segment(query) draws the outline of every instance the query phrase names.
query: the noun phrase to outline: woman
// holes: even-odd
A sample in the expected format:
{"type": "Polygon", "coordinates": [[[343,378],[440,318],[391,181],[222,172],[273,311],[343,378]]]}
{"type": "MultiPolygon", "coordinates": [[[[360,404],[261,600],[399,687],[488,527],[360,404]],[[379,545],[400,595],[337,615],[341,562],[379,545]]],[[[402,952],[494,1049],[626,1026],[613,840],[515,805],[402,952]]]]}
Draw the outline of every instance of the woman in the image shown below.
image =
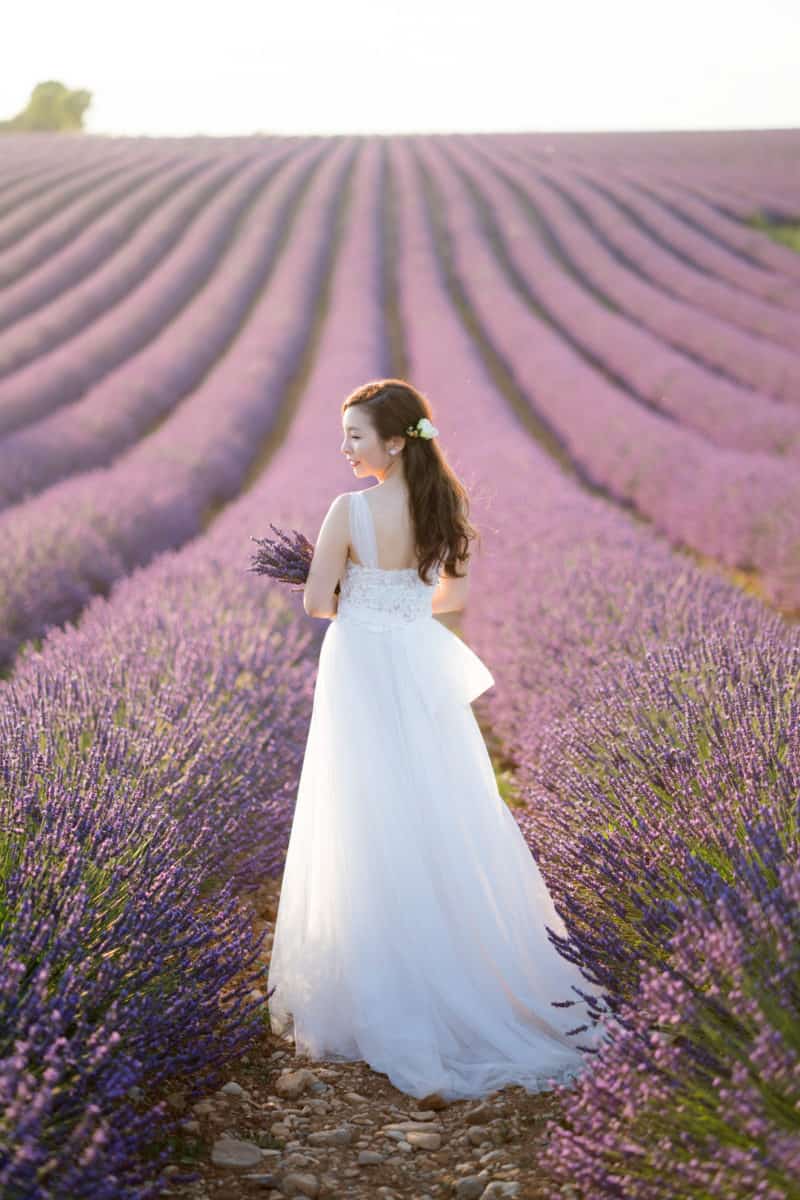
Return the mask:
{"type": "Polygon", "coordinates": [[[586,1003],[572,987],[600,995],[548,939],[546,928],[567,933],[518,826],[499,793],[485,743],[470,704],[495,681],[480,657],[433,615],[463,609],[468,593],[469,541],[478,534],[468,520],[466,491],[441,454],[427,399],[406,381],[388,379],[360,386],[342,404],[343,451],[357,478],[376,477],[377,485],[335,497],[321,526],[304,592],[306,613],[331,619],[321,646],[312,713],[281,889],[268,980],[270,1028],[311,1059],[365,1061],[402,1091],[419,1099],[437,1091],[444,1099],[479,1097],[512,1082],[535,1092],[575,1077],[586,1065],[577,1043],[597,1047],[600,1024],[587,1041],[567,1031],[586,1028],[586,1003]],[[552,1001],[571,1001],[576,1007],[553,1007],[552,1001]]]}

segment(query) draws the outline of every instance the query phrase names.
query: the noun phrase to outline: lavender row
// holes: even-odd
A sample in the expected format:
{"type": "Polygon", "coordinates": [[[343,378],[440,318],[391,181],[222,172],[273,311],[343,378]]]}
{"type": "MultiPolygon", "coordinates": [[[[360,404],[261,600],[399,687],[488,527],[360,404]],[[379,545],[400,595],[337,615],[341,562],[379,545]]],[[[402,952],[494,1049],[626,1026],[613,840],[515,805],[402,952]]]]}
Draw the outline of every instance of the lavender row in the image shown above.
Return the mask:
{"type": "MultiPolygon", "coordinates": [[[[762,396],[784,403],[800,398],[800,363],[793,352],[725,322],[703,307],[695,307],[652,282],[641,268],[646,240],[600,196],[572,177],[557,178],[550,172],[535,175],[521,162],[493,153],[489,159],[497,169],[510,173],[536,210],[541,212],[582,280],[617,307],[629,323],[654,336],[670,372],[667,382],[672,391],[672,377],[678,368],[688,375],[694,361],[697,374],[723,398],[746,395],[759,402],[762,396]]],[[[660,403],[656,390],[651,398],[660,403]]],[[[654,247],[652,253],[665,254],[654,247]]]]}
{"type": "Polygon", "coordinates": [[[624,1008],[624,1028],[571,1096],[569,1130],[549,1121],[541,1167],[555,1186],[569,1186],[573,1195],[609,1200],[623,1196],[644,1200],[671,1200],[672,1196],[719,1200],[798,1200],[800,1173],[798,1014],[800,1010],[800,866],[782,860],[768,821],[756,831],[764,859],[737,863],[737,884],[714,903],[688,904],[680,931],[669,945],[671,966],[661,971],[649,967],[635,1002],[624,1008]]]}
{"type": "Polygon", "coordinates": [[[410,144],[395,143],[391,158],[401,196],[397,259],[399,293],[411,376],[444,407],[453,396],[454,416],[450,427],[442,414],[449,458],[473,489],[475,522],[484,529],[485,544],[477,553],[473,586],[464,627],[491,663],[499,683],[485,695],[492,723],[502,735],[509,755],[522,767],[532,733],[583,707],[590,673],[603,674],[612,663],[641,660],[650,645],[669,644],[716,630],[727,639],[740,628],[775,638],[786,656],[797,635],[759,602],[672,550],[666,540],[642,523],[635,523],[614,505],[575,486],[526,433],[511,410],[500,401],[479,349],[459,325],[433,238],[410,144]],[[452,363],[462,364],[453,387],[452,363]]]}
{"type": "Polygon", "coordinates": [[[0,694],[0,811],[6,847],[2,862],[4,904],[0,924],[0,1126],[6,1151],[0,1158],[0,1191],[4,1195],[106,1197],[155,1195],[150,1179],[160,1162],[147,1161],[155,1133],[170,1117],[158,1099],[167,1083],[195,1095],[220,1083],[225,1066],[264,1026],[251,992],[262,980],[249,911],[235,898],[242,887],[277,871],[288,839],[289,801],[296,784],[307,720],[312,672],[306,635],[283,603],[257,596],[231,569],[202,571],[164,554],[146,582],[126,580],[110,605],[96,597],[78,629],[54,630],[43,655],[29,655],[0,694]]]}
{"type": "Polygon", "coordinates": [[[615,256],[633,264],[634,270],[619,272],[609,282],[593,281],[624,309],[669,341],[731,378],[765,392],[779,400],[795,404],[800,401],[800,359],[797,355],[797,320],[792,315],[793,330],[787,330],[783,343],[762,334],[754,318],[747,323],[731,324],[735,304],[741,308],[747,301],[737,296],[722,314],[722,304],[712,304],[709,292],[719,288],[706,282],[636,229],[632,221],[621,216],[619,209],[594,189],[572,175],[548,169],[537,175],[581,214],[581,220],[592,227],[598,240],[601,236],[615,256]]]}
{"type": "MultiPolygon", "coordinates": [[[[268,155],[256,164],[234,164],[233,173],[229,163],[205,173],[187,192],[180,187],[172,199],[162,201],[157,221],[149,222],[112,257],[102,229],[90,229],[62,264],[57,260],[41,272],[41,281],[23,286],[45,295],[51,283],[56,296],[70,279],[75,285],[59,299],[11,328],[0,342],[0,361],[13,372],[0,381],[0,432],[7,433],[73,402],[165,332],[173,321],[186,321],[193,310],[206,304],[202,291],[231,253],[231,237],[277,167],[268,155]]],[[[125,230],[134,218],[132,200],[121,224],[125,230]]],[[[233,245],[233,259],[240,243],[237,235],[233,245]]],[[[146,207],[152,212],[153,197],[146,207]]]]}
{"type": "Polygon", "coordinates": [[[650,172],[668,171],[685,183],[710,183],[739,195],[751,206],[758,204],[793,213],[800,209],[800,172],[797,167],[800,138],[797,129],[748,131],[612,132],[599,136],[595,133],[498,134],[495,140],[513,144],[530,155],[574,165],[590,164],[613,169],[629,167],[650,172]]]}
{"type": "MultiPolygon", "coordinates": [[[[5,286],[15,281],[23,271],[41,263],[49,250],[64,246],[80,228],[87,215],[103,209],[91,206],[91,198],[96,190],[139,185],[174,160],[155,149],[133,157],[120,147],[108,148],[107,153],[96,160],[81,152],[86,148],[80,143],[73,143],[68,154],[53,155],[45,155],[42,161],[8,182],[0,202],[0,279],[5,286]],[[49,239],[31,246],[28,240],[43,233],[49,239]]],[[[8,168],[7,139],[3,136],[4,166],[8,168]]]]}
{"type": "MultiPolygon", "coordinates": [[[[407,146],[392,149],[402,216],[396,249],[401,306],[412,375],[431,396],[452,397],[454,418],[436,417],[460,470],[475,484],[473,514],[489,544],[477,554],[464,629],[492,668],[497,684],[478,702],[512,762],[526,806],[516,814],[571,934],[559,949],[603,981],[617,1036],[605,1056],[593,1061],[568,1104],[570,1126],[552,1133],[548,1168],[559,1183],[591,1183],[580,1195],[667,1195],[644,1183],[662,1148],[652,1136],[644,1145],[641,1180],[635,1155],[626,1156],[626,1139],[642,1141],[655,1119],[695,1149],[686,1174],[707,1179],[715,1166],[716,1144],[678,1101],[693,1087],[692,1052],[673,1047],[672,1065],[685,1090],[677,1097],[658,1087],[659,1048],[647,1039],[669,1006],[653,1011],[649,979],[658,978],[661,997],[675,998],[666,983],[680,971],[666,945],[683,927],[680,906],[697,906],[685,929],[686,944],[718,895],[746,902],[757,851],[771,846],[770,864],[797,863],[800,748],[797,739],[800,636],[754,600],[680,559],[663,541],[596,497],[584,496],[550,462],[497,401],[481,355],[456,318],[416,181],[413,154],[407,146]],[[608,1163],[621,1160],[641,1190],[608,1189],[608,1163]],[[641,1122],[635,1104],[622,1108],[632,1076],[643,1100],[641,1122]],[[637,1014],[639,1033],[615,1050],[637,1014]]],[[[796,1153],[784,1139],[793,1127],[752,1092],[752,1113],[734,1111],[728,1098],[714,1128],[736,1127],[743,1160],[757,1167],[763,1137],[772,1139],[774,1168],[789,1178],[796,1153]]],[[[720,1077],[736,1079],[742,1057],[757,1062],[760,1044],[776,1046],[776,1062],[791,1065],[780,1006],[751,1025],[737,1048],[721,1046],[720,1077]]],[[[766,994],[781,986],[783,964],[764,956],[762,984],[766,994]]],[[[685,985],[700,1014],[693,1029],[700,1036],[705,977],[698,971],[685,985]]],[[[736,1021],[735,1002],[720,988],[719,1025],[736,1021]]],[[[736,970],[723,945],[715,975],[736,970]]],[[[776,1079],[775,1091],[786,1100],[785,1075],[776,1079]]]]}
{"type": "MultiPolygon", "coordinates": [[[[119,581],[109,599],[94,597],[77,627],[50,631],[39,653],[28,648],[18,657],[13,681],[0,688],[0,741],[10,825],[30,826],[19,847],[31,861],[75,864],[60,880],[59,905],[39,977],[10,964],[0,975],[5,1030],[15,1035],[0,1054],[0,1080],[13,1101],[4,1114],[12,1154],[0,1170],[0,1188],[23,1190],[49,1159],[51,1183],[41,1183],[41,1195],[150,1197],[167,1183],[151,1141],[176,1129],[179,1117],[156,1099],[179,1085],[189,1100],[219,1084],[224,1065],[259,1040],[265,1013],[264,964],[250,972],[263,947],[235,893],[280,870],[310,708],[317,636],[310,637],[300,598],[247,572],[253,536],[265,533],[268,521],[315,530],[332,496],[349,479],[339,449],[339,402],[357,377],[385,373],[386,334],[381,311],[381,155],[373,143],[356,157],[351,201],[329,290],[330,307],[312,369],[288,434],[254,487],[229,506],[208,533],[119,581]],[[38,819],[24,783],[39,776],[45,789],[50,833],[38,819]],[[45,986],[59,961],[77,958],[72,947],[88,931],[79,962],[50,993],[45,986]],[[79,872],[98,885],[86,890],[79,872]]],[[[22,873],[14,884],[33,912],[45,907],[49,871],[22,873]]],[[[34,951],[35,925],[22,923],[13,961],[24,965],[34,951]]]]}
{"type": "Polygon", "coordinates": [[[215,164],[178,161],[165,167],[161,164],[145,173],[130,177],[114,175],[107,183],[97,184],[83,201],[54,220],[47,220],[21,241],[14,251],[2,256],[2,268],[7,280],[0,303],[0,373],[4,376],[20,369],[43,352],[47,354],[134,287],[150,267],[148,241],[158,244],[157,237],[142,238],[137,226],[149,223],[162,206],[173,213],[173,223],[160,235],[164,249],[169,245],[169,233],[176,242],[190,219],[201,209],[208,196],[224,182],[224,172],[212,170],[215,164]],[[100,263],[108,275],[107,259],[120,252],[127,261],[116,289],[93,276],[100,263]],[[131,270],[128,241],[139,236],[147,267],[138,274],[131,270]],[[77,288],[76,304],[70,305],[65,294],[77,288]]]}
{"type": "MultiPolygon", "coordinates": [[[[513,596],[526,616],[528,699],[545,699],[531,693],[540,664],[549,658],[547,645],[539,642],[531,601],[539,595],[537,541],[529,520],[531,506],[542,505],[542,528],[557,523],[570,504],[581,519],[572,529],[572,544],[565,543],[558,601],[570,608],[583,600],[564,564],[569,552],[596,558],[595,590],[583,615],[613,633],[614,598],[626,595],[625,577],[609,598],[609,585],[615,569],[596,537],[603,516],[619,544],[630,544],[630,571],[643,573],[643,597],[660,589],[662,565],[680,575],[682,563],[649,531],[633,527],[612,506],[586,498],[551,466],[502,404],[487,377],[477,348],[464,336],[443,292],[419,206],[421,198],[405,159],[404,181],[412,180],[412,190],[405,189],[401,206],[404,234],[398,256],[412,377],[430,392],[455,462],[475,491],[478,523],[482,523],[494,554],[479,564],[468,623],[483,610],[491,619],[506,612],[513,596]],[[516,560],[504,537],[511,532],[521,541],[516,560]],[[497,490],[487,503],[484,498],[492,485],[497,490]],[[531,472],[538,488],[531,490],[531,472]]],[[[385,373],[385,336],[379,307],[380,287],[378,229],[383,198],[376,187],[375,155],[365,155],[369,176],[360,175],[354,190],[355,208],[347,242],[343,247],[315,371],[286,442],[255,489],[225,511],[207,537],[197,539],[175,560],[224,576],[234,548],[244,545],[246,533],[263,532],[265,513],[288,525],[296,515],[288,503],[310,503],[304,517],[320,516],[344,464],[335,453],[340,434],[338,405],[331,396],[342,396],[354,378],[385,373]]],[[[127,661],[158,663],[158,649],[137,633],[137,611],[146,607],[146,585],[155,579],[156,565],[119,584],[108,607],[111,611],[125,591],[138,596],[108,658],[128,639],[127,661]]],[[[551,676],[581,670],[589,632],[575,617],[575,640],[557,647],[551,676]]],[[[53,638],[72,639],[74,631],[51,635],[41,656],[35,695],[51,674],[48,649],[53,638]]],[[[241,603],[235,594],[230,609],[220,602],[216,612],[235,627],[241,603]]],[[[506,645],[521,631],[508,622],[497,638],[506,645]]],[[[170,599],[154,590],[151,600],[160,613],[170,599]]],[[[704,578],[690,568],[686,595],[704,578]]],[[[730,602],[737,594],[719,584],[721,594],[730,602]]],[[[107,1170],[113,1169],[114,1159],[99,1153],[107,1170]]],[[[699,596],[697,618],[702,621],[704,594],[699,596]]],[[[557,630],[558,612],[554,603],[551,631],[557,630]]],[[[643,627],[654,619],[645,607],[643,627]]],[[[486,656],[494,670],[495,656],[486,656]]]]}
{"type": "MultiPolygon", "coordinates": [[[[198,222],[184,247],[160,265],[136,293],[64,348],[7,381],[5,417],[17,419],[59,401],[62,407],[0,441],[0,509],[28,497],[63,478],[108,463],[165,417],[204,379],[228,348],[268,276],[284,235],[287,216],[298,202],[318,155],[299,153],[287,162],[260,161],[222,194],[198,222]],[[67,397],[85,395],[65,406],[67,397]]],[[[174,227],[176,233],[186,221],[183,211],[174,227]]]]}
{"type": "Polygon", "coordinates": [[[458,229],[449,250],[467,301],[494,349],[512,373],[518,389],[588,477],[614,497],[632,505],[673,539],[731,565],[757,569],[767,594],[775,604],[797,607],[800,602],[800,481],[796,471],[766,455],[721,450],[632,402],[624,392],[590,368],[519,296],[490,250],[470,203],[452,169],[429,143],[418,141],[418,155],[440,199],[441,219],[446,229],[458,229]]]}
{"type": "Polygon", "coordinates": [[[709,270],[726,278],[735,286],[741,286],[769,298],[791,297],[792,308],[800,303],[800,259],[795,251],[774,241],[760,231],[744,223],[744,218],[755,216],[755,206],[740,201],[733,206],[740,219],[736,220],[726,209],[725,196],[708,186],[700,190],[692,179],[684,183],[657,178],[637,170],[628,169],[623,172],[624,181],[654,196],[661,203],[676,213],[682,222],[701,231],[703,236],[693,240],[692,255],[698,262],[707,263],[709,270]],[[699,199],[692,192],[698,192],[703,198],[699,199]]]}
{"type": "Polygon", "coordinates": [[[606,197],[629,226],[631,255],[643,270],[669,291],[682,297],[688,302],[723,319],[793,350],[797,347],[800,298],[800,288],[796,281],[769,270],[759,269],[743,261],[740,255],[732,253],[703,232],[691,229],[686,222],[678,219],[662,204],[655,203],[644,188],[615,171],[602,173],[588,164],[564,173],[564,184],[575,180],[588,185],[592,194],[606,197]],[[646,257],[641,257],[635,247],[646,246],[646,257]],[[639,243],[637,235],[640,228],[644,239],[639,243]]]}
{"type": "Polygon", "coordinates": [[[5,571],[0,590],[0,661],[9,662],[20,643],[77,614],[90,596],[163,550],[178,546],[199,532],[210,506],[235,497],[264,439],[280,415],[286,389],[305,353],[319,300],[319,289],[331,258],[331,238],[342,182],[353,151],[338,147],[326,156],[302,205],[290,212],[291,233],[286,233],[267,282],[248,310],[247,321],[230,351],[186,401],[148,437],[107,468],[62,481],[26,503],[0,516],[0,551],[5,571]]]}
{"type": "MultiPolygon", "coordinates": [[[[686,302],[764,339],[766,346],[775,343],[794,352],[797,346],[800,296],[796,283],[769,272],[756,272],[729,253],[712,245],[707,237],[689,229],[640,190],[613,173],[605,178],[585,166],[579,173],[581,186],[586,185],[593,196],[604,197],[619,216],[626,217],[630,225],[632,255],[642,271],[652,277],[658,285],[683,298],[686,302]],[[640,226],[643,240],[637,239],[640,226]],[[644,258],[637,251],[645,248],[644,258]]],[[[565,182],[573,182],[576,172],[565,173],[565,182]]]]}
{"type": "Polygon", "coordinates": [[[745,451],[760,450],[795,458],[800,457],[800,411],[713,373],[664,342],[623,312],[615,312],[574,279],[538,236],[523,237],[520,221],[547,219],[546,230],[580,273],[585,270],[596,285],[625,270],[548,191],[529,186],[524,170],[503,164],[497,156],[469,155],[457,142],[450,157],[490,211],[494,238],[504,246],[504,252],[535,302],[569,341],[593,363],[627,388],[631,397],[700,432],[716,444],[745,451]],[[528,216],[527,203],[535,193],[535,215],[528,216]]]}
{"type": "Polygon", "coordinates": [[[574,954],[622,983],[613,989],[624,998],[618,1012],[626,1032],[617,1045],[599,1054],[571,1100],[570,1132],[560,1131],[552,1161],[556,1179],[579,1176],[587,1196],[662,1196],[653,1186],[668,1156],[677,1162],[669,1183],[688,1196],[786,1196],[800,1161],[800,1132],[796,1122],[800,977],[797,932],[786,916],[797,913],[795,900],[774,887],[781,874],[790,870],[797,886],[800,777],[799,638],[787,650],[779,634],[740,624],[728,639],[709,633],[651,654],[638,668],[607,675],[594,707],[566,727],[550,729],[553,741],[537,763],[528,821],[520,822],[532,845],[560,837],[559,873],[566,880],[570,865],[579,864],[564,901],[574,954]],[[717,928],[716,906],[738,919],[737,940],[717,928]],[[549,821],[546,814],[563,813],[567,801],[583,818],[549,821]],[[753,921],[774,905],[783,926],[753,921]],[[600,1138],[594,1115],[605,1125],[600,1138]]]}
{"type": "MultiPolygon", "coordinates": [[[[109,210],[119,204],[133,223],[204,170],[211,162],[155,158],[153,162],[128,166],[124,160],[117,168],[108,163],[102,170],[82,172],[72,191],[56,179],[53,194],[47,193],[45,180],[37,181],[36,202],[15,209],[0,222],[0,236],[8,247],[0,258],[0,273],[4,287],[0,309],[0,329],[5,330],[74,285],[106,256],[124,244],[128,233],[125,222],[109,218],[109,210]]],[[[17,346],[5,344],[0,355],[0,368],[3,374],[25,361],[23,340],[17,336],[17,346]]]]}

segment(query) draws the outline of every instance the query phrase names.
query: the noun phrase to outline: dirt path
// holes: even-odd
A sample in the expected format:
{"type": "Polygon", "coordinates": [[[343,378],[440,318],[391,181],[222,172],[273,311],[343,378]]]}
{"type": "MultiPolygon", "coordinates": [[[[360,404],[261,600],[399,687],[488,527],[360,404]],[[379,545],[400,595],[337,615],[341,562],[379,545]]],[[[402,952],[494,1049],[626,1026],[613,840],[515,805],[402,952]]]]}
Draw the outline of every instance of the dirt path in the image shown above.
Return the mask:
{"type": "MultiPolygon", "coordinates": [[[[169,1101],[182,1115],[182,1132],[175,1144],[174,1162],[177,1172],[198,1171],[202,1178],[191,1184],[174,1182],[163,1194],[193,1200],[267,1195],[274,1200],[286,1196],[398,1199],[453,1196],[461,1200],[507,1196],[538,1200],[572,1192],[547,1183],[538,1160],[547,1118],[559,1116],[562,1104],[553,1092],[530,1095],[521,1087],[507,1087],[480,1100],[446,1102],[436,1095],[417,1101],[396,1089],[385,1074],[373,1071],[366,1063],[317,1063],[295,1054],[282,1040],[265,1030],[262,1040],[232,1067],[225,1086],[182,1112],[181,1094],[172,1094],[169,1101]]],[[[255,931],[274,924],[280,880],[269,880],[251,900],[255,931]]]]}

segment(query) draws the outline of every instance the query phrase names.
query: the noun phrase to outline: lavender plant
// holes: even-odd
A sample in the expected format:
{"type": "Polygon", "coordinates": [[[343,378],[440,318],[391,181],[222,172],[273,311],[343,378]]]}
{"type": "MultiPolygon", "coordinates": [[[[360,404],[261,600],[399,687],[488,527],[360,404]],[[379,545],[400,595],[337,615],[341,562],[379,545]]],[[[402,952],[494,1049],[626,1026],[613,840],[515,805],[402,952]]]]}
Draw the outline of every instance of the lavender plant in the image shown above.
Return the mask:
{"type": "Polygon", "coordinates": [[[301,590],[307,578],[310,565],[313,556],[314,546],[302,533],[294,529],[291,536],[270,522],[270,527],[277,536],[273,538],[250,538],[258,545],[258,549],[251,559],[250,570],[258,574],[265,575],[278,581],[292,585],[292,590],[301,590]]]}
{"type": "Polygon", "coordinates": [[[542,1166],[557,1191],[568,1185],[571,1195],[592,1200],[673,1200],[676,1196],[706,1200],[796,1200],[800,1195],[800,864],[785,860],[784,831],[775,824],[773,807],[767,801],[751,826],[749,840],[761,850],[759,859],[748,858],[733,836],[725,847],[733,869],[733,883],[712,903],[697,898],[683,903],[681,924],[668,945],[668,964],[645,967],[638,996],[621,1010],[623,1021],[569,1095],[567,1124],[549,1122],[542,1166]]]}
{"type": "MultiPolygon", "coordinates": [[[[279,582],[290,584],[294,591],[303,590],[303,586],[307,578],[315,547],[300,531],[292,530],[293,537],[270,522],[270,526],[276,534],[277,538],[250,538],[260,547],[251,558],[251,565],[248,569],[256,574],[265,575],[279,582]]],[[[334,591],[335,596],[340,594],[340,585],[337,581],[334,591]]]]}
{"type": "Polygon", "coordinates": [[[380,185],[380,154],[374,145],[361,154],[350,223],[330,285],[329,354],[321,357],[287,435],[254,486],[222,512],[209,531],[119,580],[108,600],[95,596],[77,626],[50,630],[39,653],[28,644],[17,658],[13,677],[0,691],[0,824],[11,829],[24,864],[11,867],[19,900],[9,920],[21,929],[0,979],[4,999],[0,1075],[11,1112],[0,1143],[3,1194],[40,1194],[44,1200],[110,1195],[140,1200],[165,1186],[157,1174],[170,1149],[160,1144],[179,1118],[155,1102],[165,1087],[182,1090],[186,1102],[216,1085],[262,1022],[266,996],[250,997],[252,979],[264,985],[264,969],[251,970],[259,946],[235,893],[281,870],[311,705],[317,635],[287,598],[241,569],[241,545],[261,512],[272,511],[285,527],[320,517],[335,481],[338,463],[311,475],[296,508],[298,455],[323,456],[332,380],[343,394],[357,372],[378,371],[382,345],[377,329],[365,368],[365,333],[376,310],[377,239],[363,238],[380,185]],[[31,814],[23,801],[32,787],[42,802],[31,814]],[[107,1074],[93,1071],[99,1048],[106,1049],[107,1074]],[[359,329],[348,358],[348,331],[359,329]],[[63,1010],[72,1018],[61,1041],[63,1010]],[[57,877],[58,859],[72,868],[57,877]],[[37,976],[41,958],[51,974],[37,976]],[[48,829],[58,850],[49,854],[48,829]]]}
{"type": "MultiPolygon", "coordinates": [[[[106,468],[78,474],[0,514],[0,557],[7,567],[0,584],[0,665],[8,663],[26,639],[43,635],[49,627],[77,615],[91,596],[163,551],[180,545],[201,532],[212,506],[237,496],[265,438],[275,430],[288,381],[295,373],[307,347],[322,280],[330,264],[330,232],[341,204],[341,188],[357,148],[350,142],[326,152],[302,205],[288,208],[292,234],[277,247],[258,224],[258,257],[242,243],[232,251],[258,279],[260,290],[254,303],[252,291],[229,293],[228,300],[245,322],[232,348],[203,379],[202,384],[153,431],[106,468]],[[272,247],[276,253],[267,287],[261,287],[263,257],[272,247]]],[[[205,314],[211,323],[220,320],[219,304],[205,314]]],[[[191,324],[191,340],[198,341],[198,326],[191,324]]],[[[284,186],[276,190],[286,199],[284,186]]]]}
{"type": "Polygon", "coordinates": [[[264,953],[239,893],[279,873],[288,837],[313,682],[312,637],[275,594],[269,607],[240,571],[221,571],[219,562],[196,552],[193,556],[166,555],[122,584],[111,602],[96,597],[78,628],[52,631],[41,653],[24,653],[11,680],[0,690],[0,1114],[0,1193],[6,1196],[136,1198],[159,1194],[154,1182],[171,1149],[161,1139],[178,1119],[159,1099],[166,1090],[183,1090],[188,1102],[221,1083],[226,1067],[263,1030],[265,1000],[250,993],[264,982],[264,953]]]}
{"type": "Polygon", "coordinates": [[[617,999],[632,1000],[644,965],[662,966],[687,900],[698,899],[710,904],[737,884],[737,864],[759,861],[761,847],[752,840],[753,821],[766,802],[784,860],[800,862],[800,737],[800,636],[790,637],[775,623],[759,629],[736,624],[648,652],[640,662],[617,663],[599,675],[593,698],[577,716],[554,722],[543,737],[537,759],[527,764],[526,808],[518,816],[519,825],[545,871],[570,933],[561,951],[588,964],[617,999]]]}
{"type": "MultiPolygon", "coordinates": [[[[40,655],[24,653],[0,699],[0,833],[9,907],[0,967],[3,1192],[59,1197],[153,1195],[153,1163],[141,1164],[149,1138],[168,1117],[155,1104],[156,1089],[184,1080],[193,1096],[236,1056],[257,1019],[245,988],[225,997],[258,949],[231,889],[280,868],[311,690],[309,647],[287,599],[243,576],[239,548],[261,512],[271,512],[287,527],[318,517],[341,477],[331,451],[331,392],[345,393],[354,378],[388,372],[383,309],[382,188],[392,181],[397,240],[397,292],[408,353],[407,372],[450,408],[453,458],[470,488],[490,552],[477,565],[465,630],[499,677],[485,704],[525,775],[563,748],[565,776],[542,776],[523,820],[563,911],[565,882],[549,851],[563,827],[573,864],[580,860],[579,816],[598,847],[575,877],[576,907],[568,916],[584,955],[612,951],[608,982],[622,999],[672,967],[667,943],[718,900],[729,900],[748,864],[759,862],[758,799],[777,797],[775,860],[795,854],[796,821],[788,803],[797,779],[792,644],[757,605],[697,571],[619,507],[591,498],[539,450],[491,380],[472,328],[467,336],[444,286],[407,141],[360,147],[351,190],[331,157],[308,196],[298,230],[228,362],[157,431],[110,469],[63,483],[0,520],[7,570],[0,599],[0,652],[9,659],[25,637],[79,611],[94,586],[109,586],[162,548],[188,542],[182,554],[162,556],[85,610],[79,629],[51,630],[40,655]],[[324,280],[324,326],[287,434],[254,485],[198,535],[209,506],[236,495],[301,355],[324,280]],[[672,697],[657,690],[670,650],[680,656],[672,697]],[[726,848],[711,820],[741,823],[741,842],[726,848]],[[609,674],[625,658],[639,664],[643,678],[609,674]],[[589,937],[589,885],[600,930],[596,948],[589,937]],[[607,671],[609,691],[592,702],[592,684],[607,671]],[[714,637],[705,660],[696,656],[697,635],[714,637]],[[743,623],[734,654],[724,654],[735,621],[743,623]],[[302,228],[322,230],[324,244],[302,238],[302,228]],[[586,722],[557,727],[571,709],[586,722]],[[464,366],[455,400],[452,363],[464,366]]],[[[574,417],[573,459],[676,533],[733,561],[754,542],[753,562],[769,565],[782,538],[780,526],[754,528],[749,496],[714,471],[706,488],[674,487],[665,518],[658,446],[622,422],[620,467],[605,426],[586,450],[594,410],[586,390],[565,388],[574,364],[543,332],[531,358],[530,317],[510,326],[508,284],[491,265],[482,289],[513,337],[508,360],[538,373],[555,423],[563,430],[574,417]]],[[[175,357],[166,343],[150,366],[163,400],[141,399],[125,383],[100,432],[112,457],[173,406],[175,357]]],[[[108,459],[89,431],[74,431],[76,455],[67,447],[39,482],[108,459]]],[[[31,376],[44,412],[63,401],[63,378],[44,361],[31,376]]],[[[458,254],[475,263],[472,218],[454,221],[458,254]]],[[[651,1059],[634,1038],[626,1070],[646,1086],[651,1059]]],[[[580,1148],[602,1166],[604,1129],[596,1127],[580,1148]]],[[[764,160],[762,179],[778,193],[792,182],[764,160]]],[[[612,1065],[594,1073],[598,1089],[619,1092],[612,1065]]],[[[629,412],[606,388],[600,412],[629,412]]],[[[757,482],[773,474],[773,465],[754,455],[757,482]]],[[[772,359],[752,359],[765,386],[772,359]]],[[[737,1064],[717,1042],[722,1070],[737,1064]]],[[[724,462],[713,446],[700,464],[724,462]]],[[[182,327],[195,345],[194,313],[182,327]]],[[[203,338],[228,328],[212,320],[203,338]]],[[[666,1117],[681,1137],[681,1113],[666,1117]]]]}

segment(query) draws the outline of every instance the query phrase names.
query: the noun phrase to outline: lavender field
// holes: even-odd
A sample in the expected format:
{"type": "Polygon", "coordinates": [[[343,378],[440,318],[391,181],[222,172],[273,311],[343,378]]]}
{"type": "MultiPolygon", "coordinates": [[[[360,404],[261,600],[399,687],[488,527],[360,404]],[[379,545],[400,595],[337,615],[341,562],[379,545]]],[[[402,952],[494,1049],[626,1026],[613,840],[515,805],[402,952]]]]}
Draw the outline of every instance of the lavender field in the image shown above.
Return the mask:
{"type": "Polygon", "coordinates": [[[282,868],[325,622],[306,617],[299,595],[248,572],[253,543],[273,523],[315,536],[332,496],[353,487],[340,447],[340,402],[359,383],[386,376],[406,377],[430,397],[444,452],[467,486],[482,539],[460,632],[490,667],[497,683],[475,705],[507,799],[571,933],[560,949],[602,979],[613,1037],[567,1097],[568,1121],[553,1121],[542,1169],[553,1191],[583,1198],[800,1199],[800,255],[777,232],[800,225],[800,132],[76,139],[8,133],[0,179],[0,856],[0,1195],[147,1199],[167,1187],[173,1090],[200,1099],[264,1032],[270,930],[253,930],[246,897],[282,868]]]}

